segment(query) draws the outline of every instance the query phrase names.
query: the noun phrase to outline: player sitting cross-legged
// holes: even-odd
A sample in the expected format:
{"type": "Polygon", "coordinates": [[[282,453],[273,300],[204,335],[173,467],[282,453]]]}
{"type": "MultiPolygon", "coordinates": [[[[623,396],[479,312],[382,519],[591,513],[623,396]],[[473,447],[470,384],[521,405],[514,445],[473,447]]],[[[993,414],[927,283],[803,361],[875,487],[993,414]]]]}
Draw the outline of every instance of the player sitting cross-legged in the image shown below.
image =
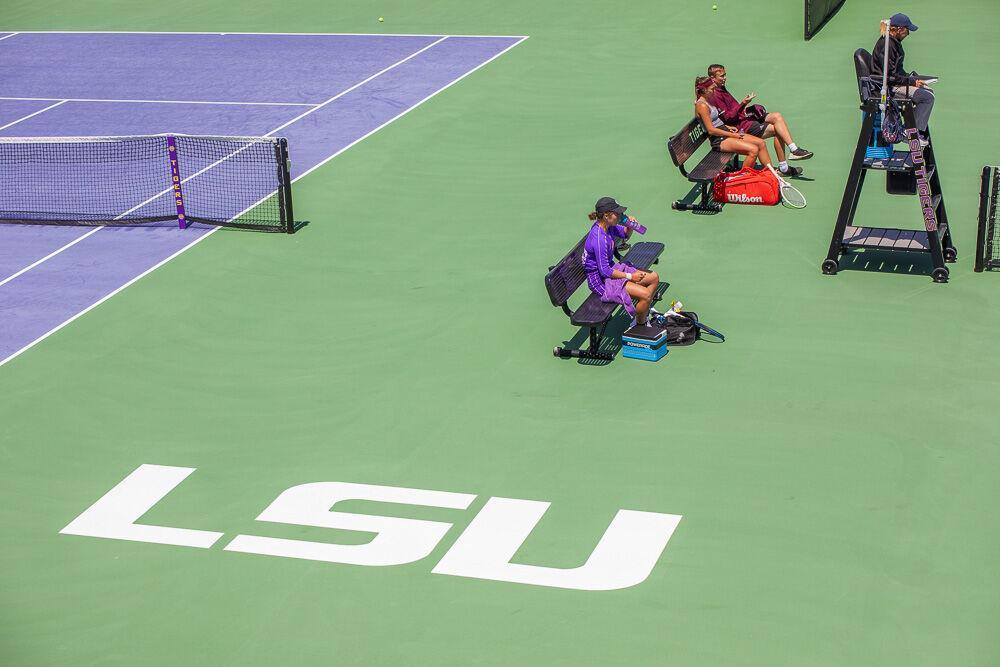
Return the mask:
{"type": "Polygon", "coordinates": [[[789,166],[786,160],[804,160],[812,157],[813,153],[796,145],[783,115],[778,112],[767,112],[762,121],[752,119],[747,116],[747,107],[757,94],[753,92],[745,96],[742,102],[738,102],[726,87],[727,76],[725,66],[718,64],[711,64],[708,69],[708,75],[715,84],[715,90],[709,101],[718,109],[724,122],[737,128],[747,134],[765,139],[774,137],[774,147],[779,169],[783,176],[799,176],[802,172],[801,168],[789,166]]]}

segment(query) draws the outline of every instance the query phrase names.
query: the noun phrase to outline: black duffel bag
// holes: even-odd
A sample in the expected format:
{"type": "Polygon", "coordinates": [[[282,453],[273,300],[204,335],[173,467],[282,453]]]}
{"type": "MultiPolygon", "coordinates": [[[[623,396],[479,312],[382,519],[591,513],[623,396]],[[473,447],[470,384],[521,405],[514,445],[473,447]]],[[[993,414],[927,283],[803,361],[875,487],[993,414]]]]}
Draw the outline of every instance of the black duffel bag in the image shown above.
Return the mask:
{"type": "Polygon", "coordinates": [[[681,316],[660,314],[653,316],[650,323],[667,332],[666,345],[671,346],[682,346],[691,345],[705,334],[715,337],[720,342],[724,342],[725,338],[722,334],[700,322],[697,313],[691,311],[680,311],[681,316]]]}

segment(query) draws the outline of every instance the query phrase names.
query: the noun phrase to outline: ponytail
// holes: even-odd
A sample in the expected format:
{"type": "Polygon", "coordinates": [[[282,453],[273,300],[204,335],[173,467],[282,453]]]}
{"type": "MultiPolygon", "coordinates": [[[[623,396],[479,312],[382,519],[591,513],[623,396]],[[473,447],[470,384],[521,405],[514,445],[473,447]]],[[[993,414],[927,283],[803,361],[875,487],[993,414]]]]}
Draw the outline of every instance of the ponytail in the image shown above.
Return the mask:
{"type": "Polygon", "coordinates": [[[591,221],[595,221],[598,219],[599,215],[597,212],[591,212],[587,215],[591,221]]]}

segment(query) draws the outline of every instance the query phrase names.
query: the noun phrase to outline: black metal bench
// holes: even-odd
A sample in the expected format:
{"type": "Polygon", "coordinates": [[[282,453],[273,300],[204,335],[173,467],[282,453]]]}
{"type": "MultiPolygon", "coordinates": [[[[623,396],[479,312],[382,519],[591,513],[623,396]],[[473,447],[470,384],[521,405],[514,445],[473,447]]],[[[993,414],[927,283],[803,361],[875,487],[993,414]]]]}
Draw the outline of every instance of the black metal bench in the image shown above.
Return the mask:
{"type": "MultiPolygon", "coordinates": [[[[584,244],[588,236],[584,236],[560,262],[550,268],[545,278],[545,285],[553,305],[562,308],[574,326],[589,327],[589,349],[555,347],[552,354],[559,357],[575,357],[610,361],[614,355],[600,350],[600,342],[608,322],[620,304],[603,302],[597,294],[591,293],[575,311],[568,307],[567,302],[577,289],[586,282],[586,273],[583,266],[584,244]]],[[[657,242],[640,242],[634,244],[626,255],[618,260],[640,269],[647,270],[658,261],[658,257],[664,251],[664,244],[657,242]]]]}
{"type": "Polygon", "coordinates": [[[711,201],[711,187],[713,179],[724,171],[738,168],[740,163],[738,154],[714,150],[710,150],[691,171],[685,170],[685,164],[709,137],[700,119],[695,117],[667,142],[668,151],[673,163],[688,180],[699,184],[701,189],[701,200],[697,203],[690,203],[680,199],[672,203],[672,208],[676,210],[687,210],[707,212],[721,212],[722,204],[711,201]]]}

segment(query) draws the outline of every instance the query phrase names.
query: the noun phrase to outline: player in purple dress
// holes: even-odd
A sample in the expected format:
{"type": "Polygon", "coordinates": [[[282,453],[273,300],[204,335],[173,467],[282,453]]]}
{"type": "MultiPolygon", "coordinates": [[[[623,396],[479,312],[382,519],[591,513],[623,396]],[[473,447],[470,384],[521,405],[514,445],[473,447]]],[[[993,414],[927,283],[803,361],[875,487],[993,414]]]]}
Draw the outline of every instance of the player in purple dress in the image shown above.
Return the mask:
{"type": "Polygon", "coordinates": [[[625,212],[626,208],[610,197],[603,197],[597,203],[594,211],[588,215],[594,223],[585,242],[583,260],[589,286],[592,291],[600,296],[602,301],[620,303],[633,319],[633,324],[645,324],[659,281],[658,273],[644,271],[623,263],[613,263],[615,238],[627,238],[632,231],[623,224],[627,219],[625,212]],[[637,302],[633,306],[633,297],[637,302]]]}

